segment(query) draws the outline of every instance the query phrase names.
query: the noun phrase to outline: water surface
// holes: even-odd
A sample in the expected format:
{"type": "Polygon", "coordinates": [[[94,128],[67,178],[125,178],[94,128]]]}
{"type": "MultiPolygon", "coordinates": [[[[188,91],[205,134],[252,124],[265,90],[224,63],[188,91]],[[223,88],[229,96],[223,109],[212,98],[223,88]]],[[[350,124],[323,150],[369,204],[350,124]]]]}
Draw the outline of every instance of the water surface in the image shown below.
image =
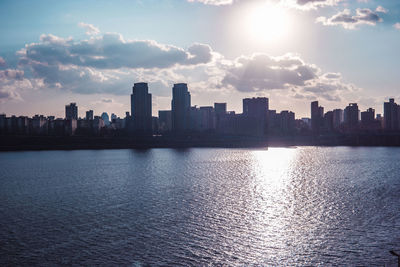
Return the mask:
{"type": "Polygon", "coordinates": [[[123,265],[180,266],[219,265],[322,265],[345,265],[380,266],[397,262],[388,252],[391,248],[400,251],[400,149],[394,148],[301,147],[297,148],[243,149],[199,149],[177,150],[173,149],[17,152],[0,153],[0,265],[123,265]]]}

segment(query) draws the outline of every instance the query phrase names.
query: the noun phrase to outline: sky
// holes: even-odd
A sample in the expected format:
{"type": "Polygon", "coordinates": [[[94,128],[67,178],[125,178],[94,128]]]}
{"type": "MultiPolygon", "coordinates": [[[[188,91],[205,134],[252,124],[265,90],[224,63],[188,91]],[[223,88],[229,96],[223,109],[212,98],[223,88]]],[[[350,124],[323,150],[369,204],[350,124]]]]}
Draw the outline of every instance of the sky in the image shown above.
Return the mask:
{"type": "Polygon", "coordinates": [[[173,83],[187,83],[192,96],[192,105],[211,106],[215,102],[227,102],[228,110],[242,112],[242,98],[263,96],[269,97],[270,109],[294,111],[297,118],[310,117],[310,102],[316,100],[328,111],[356,102],[362,111],[370,107],[382,114],[383,102],[392,97],[400,101],[400,1],[394,0],[209,0],[74,0],[66,1],[44,0],[1,0],[0,8],[0,114],[32,116],[36,114],[64,117],[65,105],[71,102],[77,102],[81,118],[91,108],[97,116],[106,111],[124,117],[125,111],[130,111],[130,96],[134,82],[147,82],[153,98],[153,116],[157,116],[159,110],[170,110],[173,83]]]}

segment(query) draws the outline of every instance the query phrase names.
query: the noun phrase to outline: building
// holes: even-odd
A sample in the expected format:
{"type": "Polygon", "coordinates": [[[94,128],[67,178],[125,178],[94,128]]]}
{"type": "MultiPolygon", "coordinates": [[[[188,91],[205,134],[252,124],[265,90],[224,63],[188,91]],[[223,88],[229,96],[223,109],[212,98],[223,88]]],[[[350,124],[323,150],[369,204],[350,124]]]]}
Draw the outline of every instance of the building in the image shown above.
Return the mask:
{"type": "Polygon", "coordinates": [[[333,112],[333,127],[334,129],[338,129],[343,122],[344,121],[343,110],[341,109],[334,109],[333,112]]]}
{"type": "Polygon", "coordinates": [[[225,115],[227,112],[227,104],[225,103],[214,103],[215,122],[215,128],[217,128],[219,127],[219,123],[221,119],[221,117],[225,115]]]}
{"type": "Polygon", "coordinates": [[[148,84],[142,82],[140,83],[135,83],[133,87],[133,91],[131,95],[131,111],[133,122],[133,129],[135,133],[146,134],[152,134],[152,95],[148,93],[148,84]]]}
{"type": "Polygon", "coordinates": [[[172,129],[172,115],[170,110],[159,110],[158,115],[159,113],[159,132],[161,133],[170,132],[172,129]]]}
{"type": "Polygon", "coordinates": [[[329,111],[325,113],[324,118],[324,130],[328,132],[331,132],[334,128],[334,126],[333,111],[329,111]]]}
{"type": "Polygon", "coordinates": [[[93,110],[88,110],[90,111],[86,111],[86,118],[85,116],[86,120],[93,120],[94,116],[93,110]]]}
{"type": "Polygon", "coordinates": [[[212,106],[206,106],[204,107],[200,107],[200,131],[211,131],[215,129],[214,110],[212,106]]]}
{"type": "Polygon", "coordinates": [[[393,98],[389,99],[389,102],[384,102],[384,127],[385,131],[397,131],[399,130],[400,114],[400,106],[395,103],[393,98]]]}
{"type": "Polygon", "coordinates": [[[319,133],[323,125],[324,108],[321,105],[320,107],[318,101],[314,101],[312,102],[311,103],[311,128],[314,133],[319,133]]]}
{"type": "Polygon", "coordinates": [[[65,119],[69,120],[73,119],[77,120],[78,118],[78,108],[76,104],[77,103],[70,103],[70,104],[65,106],[65,119]]]}
{"type": "MultiPolygon", "coordinates": [[[[248,117],[252,117],[255,118],[255,122],[260,124],[262,126],[260,126],[262,130],[262,134],[266,134],[267,133],[268,125],[267,126],[268,121],[269,99],[265,97],[259,97],[255,98],[247,98],[243,99],[243,115],[248,117]]],[[[259,129],[259,126],[255,127],[259,129]]]]}
{"type": "Polygon", "coordinates": [[[375,120],[375,110],[371,108],[370,108],[363,112],[361,112],[361,124],[366,125],[372,124],[375,120]]]}
{"type": "Polygon", "coordinates": [[[102,120],[103,118],[104,123],[106,126],[110,125],[110,121],[109,116],[107,112],[103,112],[101,115],[102,120]]]}
{"type": "Polygon", "coordinates": [[[173,97],[171,102],[172,120],[172,130],[175,132],[181,133],[189,130],[190,119],[189,110],[191,106],[191,98],[190,94],[188,90],[187,84],[183,83],[174,84],[172,91],[173,97]]]}
{"type": "Polygon", "coordinates": [[[359,119],[359,111],[357,103],[351,103],[345,108],[344,113],[344,123],[346,128],[349,129],[353,129],[358,127],[359,119]]]}

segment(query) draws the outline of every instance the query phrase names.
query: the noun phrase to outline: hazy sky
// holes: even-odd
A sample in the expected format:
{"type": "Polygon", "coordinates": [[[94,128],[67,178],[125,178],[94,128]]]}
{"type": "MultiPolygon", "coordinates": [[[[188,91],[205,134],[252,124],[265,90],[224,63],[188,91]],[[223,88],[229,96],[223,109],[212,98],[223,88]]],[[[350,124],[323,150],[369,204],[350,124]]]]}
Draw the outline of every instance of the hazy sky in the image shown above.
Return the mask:
{"type": "Polygon", "coordinates": [[[349,102],[357,102],[362,110],[373,106],[378,114],[382,112],[383,101],[390,97],[400,98],[400,1],[396,0],[179,0],[60,1],[0,0],[0,113],[20,115],[53,114],[63,118],[65,104],[76,101],[81,117],[87,109],[94,109],[96,116],[104,111],[122,116],[130,109],[130,95],[134,82],[148,82],[150,91],[153,95],[153,116],[160,109],[170,109],[172,85],[179,82],[188,83],[193,105],[206,106],[218,102],[227,102],[229,110],[242,111],[242,97],[265,96],[270,97],[270,109],[296,111],[296,118],[309,117],[310,101],[319,100],[326,110],[345,107],[349,102]]]}

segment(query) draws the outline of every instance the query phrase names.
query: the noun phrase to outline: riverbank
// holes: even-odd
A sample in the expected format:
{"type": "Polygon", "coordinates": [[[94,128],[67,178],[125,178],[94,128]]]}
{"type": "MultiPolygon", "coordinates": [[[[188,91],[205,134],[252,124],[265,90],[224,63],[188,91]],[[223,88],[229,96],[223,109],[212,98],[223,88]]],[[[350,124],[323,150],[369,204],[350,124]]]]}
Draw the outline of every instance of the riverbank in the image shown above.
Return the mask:
{"type": "Polygon", "coordinates": [[[91,149],[137,149],[160,148],[179,148],[202,147],[238,148],[271,147],[306,146],[400,146],[400,135],[332,135],[328,136],[270,136],[266,138],[252,137],[226,136],[181,136],[183,137],[169,136],[133,137],[98,137],[76,136],[63,137],[47,136],[0,136],[0,151],[42,150],[68,150],[91,149]]]}

